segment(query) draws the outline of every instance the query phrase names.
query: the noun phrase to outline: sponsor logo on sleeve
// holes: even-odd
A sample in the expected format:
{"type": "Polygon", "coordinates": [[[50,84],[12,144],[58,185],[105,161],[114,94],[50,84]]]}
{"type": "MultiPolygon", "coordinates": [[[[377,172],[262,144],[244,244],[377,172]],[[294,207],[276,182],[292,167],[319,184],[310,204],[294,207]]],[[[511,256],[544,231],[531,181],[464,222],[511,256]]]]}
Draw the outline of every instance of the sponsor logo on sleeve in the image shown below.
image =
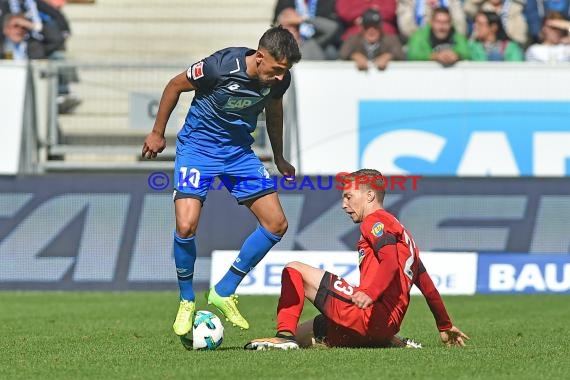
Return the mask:
{"type": "Polygon", "coordinates": [[[203,65],[203,61],[200,61],[192,66],[191,69],[191,78],[196,80],[197,79],[204,77],[203,65]]]}
{"type": "Polygon", "coordinates": [[[384,227],[383,223],[379,222],[378,222],[374,224],[371,230],[372,235],[379,237],[383,235],[383,231],[384,227]]]}
{"type": "Polygon", "coordinates": [[[362,262],[365,256],[365,251],[364,249],[360,249],[358,252],[358,256],[359,260],[358,259],[359,264],[359,266],[362,262]]]}

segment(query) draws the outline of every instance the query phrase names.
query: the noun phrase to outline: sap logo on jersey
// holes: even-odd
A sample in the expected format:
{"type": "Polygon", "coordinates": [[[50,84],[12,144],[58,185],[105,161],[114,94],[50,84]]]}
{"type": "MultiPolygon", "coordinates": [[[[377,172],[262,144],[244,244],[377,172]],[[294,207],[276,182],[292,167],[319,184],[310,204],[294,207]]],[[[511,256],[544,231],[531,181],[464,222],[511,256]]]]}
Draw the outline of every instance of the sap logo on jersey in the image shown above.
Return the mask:
{"type": "Polygon", "coordinates": [[[400,101],[375,100],[359,102],[359,167],[381,167],[383,172],[393,174],[451,175],[468,176],[570,176],[570,132],[567,127],[567,118],[570,101],[400,101]]]}
{"type": "MultiPolygon", "coordinates": [[[[509,255],[506,257],[504,255],[495,257],[503,257],[495,262],[483,267],[488,269],[485,273],[481,273],[480,282],[478,292],[487,293],[503,292],[516,293],[570,293],[570,263],[567,256],[557,255],[509,255]]],[[[485,260],[486,255],[482,255],[480,262],[485,260]]]]}
{"type": "Polygon", "coordinates": [[[230,110],[235,109],[241,109],[249,107],[255,104],[261,100],[262,100],[262,98],[254,97],[230,97],[226,103],[224,107],[224,109],[230,110]]]}

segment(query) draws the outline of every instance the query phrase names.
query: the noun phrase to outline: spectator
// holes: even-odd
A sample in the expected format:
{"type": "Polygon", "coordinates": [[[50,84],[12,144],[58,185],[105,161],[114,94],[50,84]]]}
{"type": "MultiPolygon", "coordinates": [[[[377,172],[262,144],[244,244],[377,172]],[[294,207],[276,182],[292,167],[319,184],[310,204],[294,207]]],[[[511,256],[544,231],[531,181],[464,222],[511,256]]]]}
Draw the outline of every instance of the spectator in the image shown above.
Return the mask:
{"type": "Polygon", "coordinates": [[[28,45],[26,38],[29,30],[33,29],[33,23],[22,16],[14,14],[7,14],[2,21],[2,31],[0,48],[2,52],[2,59],[25,60],[28,58],[28,45]]]}
{"type": "Polygon", "coordinates": [[[396,12],[396,4],[397,0],[336,0],[336,11],[339,18],[344,24],[345,30],[342,36],[344,42],[349,36],[357,34],[361,32],[362,15],[367,9],[372,8],[377,9],[381,16],[383,21],[383,32],[387,35],[398,35],[396,12]]]}
{"type": "Polygon", "coordinates": [[[37,0],[37,5],[40,18],[42,22],[51,25],[59,30],[63,37],[64,42],[59,50],[60,51],[65,51],[65,42],[71,35],[71,30],[69,22],[63,12],[62,7],[66,4],[66,0],[37,0]]]}
{"type": "MultiPolygon", "coordinates": [[[[565,19],[551,19],[546,21],[546,24],[551,27],[565,31],[569,34],[570,34],[570,21],[569,21],[565,19]]],[[[566,35],[562,40],[561,42],[565,44],[570,44],[570,36],[566,35]]]]}
{"type": "Polygon", "coordinates": [[[28,32],[36,41],[43,41],[43,35],[41,34],[42,28],[42,24],[37,5],[36,0],[0,0],[0,14],[6,14],[10,13],[15,14],[21,14],[25,17],[32,23],[33,27],[28,30],[28,32]]]}
{"type": "MultiPolygon", "coordinates": [[[[63,12],[62,7],[66,4],[66,0],[37,0],[39,14],[43,23],[58,29],[62,36],[62,44],[49,58],[53,60],[62,61],[66,60],[66,49],[65,42],[71,35],[71,30],[69,22],[63,12]]],[[[75,66],[58,66],[58,98],[57,96],[58,112],[61,114],[71,113],[75,108],[81,104],[81,99],[70,91],[70,83],[80,81],[75,66]]]]}
{"type": "Polygon", "coordinates": [[[539,42],[543,24],[545,20],[545,16],[550,11],[560,12],[567,20],[570,15],[570,0],[526,0],[526,4],[524,8],[524,14],[528,25],[530,42],[535,43],[539,42]]]}
{"type": "Polygon", "coordinates": [[[469,59],[469,52],[467,40],[465,36],[457,32],[455,32],[451,23],[451,17],[448,8],[440,8],[433,9],[433,14],[431,19],[431,23],[417,30],[410,38],[408,45],[408,59],[414,61],[425,61],[432,60],[440,63],[445,67],[451,66],[460,60],[464,60],[469,59]]]}
{"type": "Polygon", "coordinates": [[[32,36],[32,31],[36,29],[36,25],[22,14],[17,14],[7,13],[2,20],[2,35],[0,35],[0,56],[4,59],[22,60],[31,59],[46,59],[61,43],[60,35],[57,30],[43,24],[39,31],[43,34],[41,41],[32,36]]]}
{"type": "Polygon", "coordinates": [[[279,0],[275,6],[273,23],[281,25],[289,30],[296,38],[300,46],[302,55],[304,60],[315,60],[336,59],[338,48],[340,44],[340,36],[341,26],[335,12],[335,0],[279,0]]]}
{"type": "Polygon", "coordinates": [[[468,17],[474,19],[479,11],[487,11],[497,13],[500,17],[503,28],[509,38],[523,46],[527,43],[528,37],[528,26],[523,12],[526,0],[465,0],[464,9],[468,17]]]}
{"type": "Polygon", "coordinates": [[[390,60],[404,60],[405,58],[399,38],[394,35],[384,35],[382,28],[382,22],[381,17],[378,11],[374,9],[368,9],[362,16],[362,30],[359,34],[350,36],[343,44],[340,51],[339,57],[346,60],[350,59],[355,61],[356,65],[359,70],[367,70],[370,61],[380,70],[385,70],[390,60]]]}
{"type": "Polygon", "coordinates": [[[501,20],[498,14],[491,11],[479,11],[475,17],[474,30],[473,34],[476,39],[469,41],[471,60],[476,61],[524,61],[523,53],[519,45],[509,39],[503,29],[501,20]]]}
{"type": "MultiPolygon", "coordinates": [[[[44,41],[44,24],[49,25],[48,32],[58,33],[62,35],[56,39],[61,43],[59,46],[49,46],[47,50],[52,52],[64,49],[65,39],[70,35],[69,24],[61,12],[50,4],[52,3],[60,5],[66,1],[64,0],[0,0],[0,14],[20,14],[28,19],[32,23],[33,27],[28,31],[31,37],[38,41],[44,41]]],[[[49,44],[54,43],[55,39],[51,39],[49,44]]]]}
{"type": "MultiPolygon", "coordinates": [[[[23,45],[17,45],[26,47],[25,59],[65,59],[65,41],[70,35],[69,25],[60,8],[65,4],[66,0],[0,0],[0,13],[9,14],[21,14],[31,23],[26,32],[23,45]]],[[[70,94],[69,83],[78,81],[77,73],[74,67],[58,67],[58,94],[57,101],[59,113],[69,113],[82,102],[77,96],[70,94]]],[[[8,51],[5,56],[15,56],[12,52],[8,51]]],[[[17,53],[15,57],[22,58],[23,54],[17,53]]]]}
{"type": "Polygon", "coordinates": [[[420,27],[424,26],[431,18],[434,9],[440,7],[449,8],[452,21],[455,31],[465,35],[467,34],[467,28],[466,17],[463,8],[463,4],[461,0],[398,0],[397,9],[397,18],[399,31],[404,40],[408,40],[411,35],[420,27]]]}
{"type": "Polygon", "coordinates": [[[551,11],[545,18],[541,33],[541,37],[542,43],[532,45],[527,49],[525,57],[527,61],[536,62],[570,62],[570,45],[562,43],[562,41],[567,32],[566,28],[558,28],[548,25],[549,20],[565,20],[563,15],[558,12],[551,11]]]}

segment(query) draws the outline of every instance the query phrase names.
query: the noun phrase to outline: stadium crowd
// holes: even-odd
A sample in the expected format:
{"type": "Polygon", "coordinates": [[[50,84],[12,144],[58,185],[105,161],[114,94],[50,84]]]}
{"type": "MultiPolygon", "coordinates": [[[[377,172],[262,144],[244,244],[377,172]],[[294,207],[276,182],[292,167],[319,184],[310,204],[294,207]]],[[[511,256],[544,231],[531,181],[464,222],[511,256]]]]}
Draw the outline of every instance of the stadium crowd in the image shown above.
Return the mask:
{"type": "MultiPolygon", "coordinates": [[[[0,58],[10,60],[44,59],[55,60],[65,60],[66,41],[71,35],[70,24],[62,9],[67,0],[0,0],[0,18],[1,22],[0,35],[0,58]]],[[[72,67],[61,67],[58,71],[58,96],[57,100],[59,113],[69,113],[82,102],[78,97],[70,92],[70,83],[78,81],[76,70],[72,67]]]]}
{"type": "MultiPolygon", "coordinates": [[[[360,71],[375,67],[381,70],[386,69],[390,61],[435,61],[447,67],[461,60],[474,61],[503,61],[570,62],[570,0],[275,0],[273,24],[282,25],[292,32],[299,43],[304,60],[353,60],[360,71]]],[[[65,60],[66,42],[71,35],[70,24],[62,9],[68,0],[0,0],[0,59],[24,60],[31,59],[65,60]]],[[[80,80],[74,67],[62,66],[58,72],[59,89],[57,101],[60,113],[71,113],[82,100],[70,91],[70,83],[80,80]]]]}
{"type": "Polygon", "coordinates": [[[445,66],[450,66],[460,60],[477,61],[522,61],[545,62],[570,62],[570,20],[570,0],[278,0],[274,10],[273,22],[289,29],[295,36],[300,45],[304,60],[341,59],[354,61],[358,69],[367,70],[370,64],[381,70],[385,69],[390,61],[435,61],[445,66]]]}

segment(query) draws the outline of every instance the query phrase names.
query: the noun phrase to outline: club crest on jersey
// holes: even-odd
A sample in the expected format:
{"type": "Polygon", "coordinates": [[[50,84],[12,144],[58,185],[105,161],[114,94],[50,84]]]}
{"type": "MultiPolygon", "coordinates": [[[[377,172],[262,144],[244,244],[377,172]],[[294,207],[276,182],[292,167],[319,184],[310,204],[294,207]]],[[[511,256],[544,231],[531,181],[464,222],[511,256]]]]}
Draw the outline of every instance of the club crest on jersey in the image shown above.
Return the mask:
{"type": "Polygon", "coordinates": [[[383,231],[384,227],[383,223],[379,222],[378,222],[374,224],[371,230],[372,235],[379,237],[383,235],[383,231]]]}
{"type": "Polygon", "coordinates": [[[192,66],[191,69],[191,78],[194,79],[198,79],[204,77],[203,65],[203,61],[200,61],[192,66]]]}
{"type": "Polygon", "coordinates": [[[271,90],[271,88],[267,87],[263,88],[261,91],[261,95],[264,96],[268,95],[271,90]]]}
{"type": "Polygon", "coordinates": [[[358,258],[359,264],[361,264],[365,256],[365,252],[364,249],[360,249],[358,252],[358,258]]]}

